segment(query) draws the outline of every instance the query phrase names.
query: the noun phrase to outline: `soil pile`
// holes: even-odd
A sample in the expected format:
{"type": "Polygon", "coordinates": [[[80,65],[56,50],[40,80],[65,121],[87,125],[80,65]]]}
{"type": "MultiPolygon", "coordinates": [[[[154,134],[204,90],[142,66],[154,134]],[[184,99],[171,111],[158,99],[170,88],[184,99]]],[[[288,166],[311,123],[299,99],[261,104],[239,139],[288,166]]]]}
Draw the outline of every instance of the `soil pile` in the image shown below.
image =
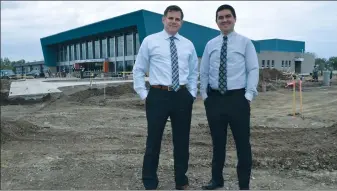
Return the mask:
{"type": "Polygon", "coordinates": [[[259,74],[259,80],[262,81],[262,80],[269,81],[278,79],[283,80],[287,80],[291,79],[291,76],[287,75],[280,71],[274,68],[270,69],[268,68],[264,68],[266,69],[260,69],[259,74]]]}
{"type": "Polygon", "coordinates": [[[21,140],[25,140],[29,139],[30,136],[34,136],[34,133],[41,129],[43,129],[42,128],[27,121],[21,120],[16,121],[7,119],[2,117],[1,118],[1,144],[2,144],[9,141],[21,140]]]}
{"type": "MultiPolygon", "coordinates": [[[[130,93],[134,94],[136,93],[133,88],[133,83],[125,83],[127,84],[123,84],[116,86],[118,87],[110,86],[106,87],[105,90],[105,95],[107,96],[118,97],[126,94],[130,94],[130,93]]],[[[81,102],[87,99],[92,97],[104,95],[104,88],[88,88],[88,89],[81,91],[75,93],[70,95],[69,96],[71,100],[81,102]]]]}
{"type": "Polygon", "coordinates": [[[4,105],[8,103],[8,98],[10,90],[10,86],[12,81],[7,79],[1,79],[0,90],[0,105],[4,105]]]}

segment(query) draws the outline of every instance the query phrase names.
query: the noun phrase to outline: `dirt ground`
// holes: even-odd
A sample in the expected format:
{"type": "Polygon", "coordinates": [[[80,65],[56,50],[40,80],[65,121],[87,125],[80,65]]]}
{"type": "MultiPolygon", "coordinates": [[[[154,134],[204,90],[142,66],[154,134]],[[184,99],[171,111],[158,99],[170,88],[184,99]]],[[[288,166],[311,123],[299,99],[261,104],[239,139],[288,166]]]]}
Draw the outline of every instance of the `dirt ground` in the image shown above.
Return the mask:
{"type": "MultiPolygon", "coordinates": [[[[56,189],[60,190],[81,189],[107,189],[111,190],[124,189],[143,189],[141,181],[141,172],[146,136],[146,127],[145,108],[144,104],[134,92],[131,84],[109,86],[105,91],[105,101],[101,84],[91,90],[86,86],[81,86],[62,88],[63,94],[54,94],[40,103],[20,105],[7,105],[1,106],[1,189],[56,189]]],[[[260,92],[258,97],[251,104],[251,139],[253,154],[253,167],[251,185],[252,189],[292,190],[297,189],[337,189],[337,85],[330,87],[304,87],[303,92],[303,116],[289,116],[292,112],[292,91],[285,89],[274,91],[260,92]]],[[[210,178],[212,146],[203,103],[200,97],[194,102],[190,144],[190,158],[188,174],[190,181],[190,189],[201,189],[201,185],[207,182],[210,178]]],[[[174,189],[172,144],[170,123],[168,122],[164,132],[158,172],[160,180],[159,189],[174,189]]],[[[238,189],[236,175],[236,152],[232,134],[228,133],[226,165],[224,171],[225,185],[224,189],[238,189]]],[[[296,112],[300,112],[299,95],[296,91],[296,112]]]]}

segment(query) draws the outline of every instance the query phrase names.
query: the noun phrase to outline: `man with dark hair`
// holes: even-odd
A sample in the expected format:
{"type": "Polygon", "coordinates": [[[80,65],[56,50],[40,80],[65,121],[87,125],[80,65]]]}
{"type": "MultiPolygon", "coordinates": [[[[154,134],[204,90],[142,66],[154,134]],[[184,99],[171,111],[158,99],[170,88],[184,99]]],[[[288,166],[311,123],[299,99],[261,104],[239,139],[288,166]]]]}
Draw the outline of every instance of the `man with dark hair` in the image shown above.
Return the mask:
{"type": "Polygon", "coordinates": [[[236,20],[236,16],[234,8],[229,5],[221,5],[216,12],[216,23],[221,31],[220,35],[212,39],[207,43],[202,57],[200,69],[200,91],[204,102],[207,118],[211,133],[213,148],[212,171],[212,179],[208,184],[202,187],[202,189],[211,190],[224,186],[223,171],[225,162],[226,150],[227,126],[230,125],[236,146],[238,159],[237,172],[240,189],[249,189],[252,162],[252,158],[250,140],[250,103],[257,94],[257,87],[259,76],[259,68],[257,55],[253,44],[251,40],[235,32],[234,27],[236,20]]]}
{"type": "Polygon", "coordinates": [[[146,150],[143,163],[142,178],[145,189],[156,189],[158,186],[157,170],[163,132],[169,116],[171,121],[174,151],[174,164],[176,189],[186,189],[188,185],[188,180],[186,173],[188,169],[189,153],[189,139],[192,110],[192,106],[197,93],[198,65],[198,60],[195,48],[191,41],[178,34],[178,32],[183,22],[183,13],[180,7],[176,6],[169,6],[165,11],[162,20],[164,27],[163,31],[147,36],[142,42],[133,68],[134,82],[134,89],[140,96],[143,101],[145,99],[147,123],[148,121],[147,132],[146,150]],[[144,75],[149,72],[149,79],[150,87],[149,92],[145,86],[145,82],[144,75]]]}

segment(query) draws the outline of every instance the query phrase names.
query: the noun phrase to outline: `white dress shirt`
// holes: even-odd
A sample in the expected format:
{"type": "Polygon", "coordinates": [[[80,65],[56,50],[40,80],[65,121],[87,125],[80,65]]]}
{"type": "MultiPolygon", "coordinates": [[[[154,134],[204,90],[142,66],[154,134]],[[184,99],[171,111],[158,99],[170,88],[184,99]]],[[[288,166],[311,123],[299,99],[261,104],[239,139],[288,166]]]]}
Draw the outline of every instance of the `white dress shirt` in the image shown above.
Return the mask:
{"type": "MultiPolygon", "coordinates": [[[[145,73],[149,73],[149,81],[150,85],[159,85],[172,86],[172,68],[170,46],[170,36],[164,29],[163,31],[147,36],[143,41],[139,49],[135,64],[133,68],[134,88],[143,101],[147,97],[148,91],[145,85],[145,73]]],[[[177,33],[174,40],[177,50],[179,70],[179,85],[186,85],[189,91],[193,97],[196,97],[197,91],[198,69],[198,58],[193,43],[177,33]]]]}
{"type": "MultiPolygon", "coordinates": [[[[257,88],[259,77],[259,68],[257,54],[254,46],[251,40],[235,32],[231,32],[228,36],[227,47],[227,89],[229,90],[245,88],[246,90],[245,96],[247,100],[251,101],[258,93],[257,88]]],[[[219,75],[220,57],[221,49],[223,41],[223,34],[220,35],[212,39],[207,43],[202,57],[200,69],[200,93],[204,101],[207,97],[207,89],[208,83],[212,89],[219,89],[219,75]]]]}

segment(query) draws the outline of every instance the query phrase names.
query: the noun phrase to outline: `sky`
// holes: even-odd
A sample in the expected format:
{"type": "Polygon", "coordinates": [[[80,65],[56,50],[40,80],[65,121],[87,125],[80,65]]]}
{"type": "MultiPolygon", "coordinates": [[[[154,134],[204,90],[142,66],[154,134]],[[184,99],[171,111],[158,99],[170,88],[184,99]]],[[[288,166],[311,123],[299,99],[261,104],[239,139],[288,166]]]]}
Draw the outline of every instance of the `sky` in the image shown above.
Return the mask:
{"type": "Polygon", "coordinates": [[[306,52],[313,52],[319,57],[328,58],[332,56],[337,56],[337,2],[331,1],[321,2],[323,1],[259,1],[232,1],[156,1],[136,1],[132,2],[128,1],[53,1],[1,1],[1,57],[8,57],[11,61],[25,59],[26,61],[43,60],[43,56],[40,41],[41,38],[61,32],[138,10],[143,9],[162,14],[167,6],[172,5],[177,5],[181,7],[185,16],[184,20],[206,26],[211,28],[218,29],[215,20],[215,13],[217,8],[224,3],[232,5],[235,9],[237,16],[237,21],[235,27],[235,31],[253,40],[258,40],[276,38],[281,39],[305,41],[306,52]]]}

